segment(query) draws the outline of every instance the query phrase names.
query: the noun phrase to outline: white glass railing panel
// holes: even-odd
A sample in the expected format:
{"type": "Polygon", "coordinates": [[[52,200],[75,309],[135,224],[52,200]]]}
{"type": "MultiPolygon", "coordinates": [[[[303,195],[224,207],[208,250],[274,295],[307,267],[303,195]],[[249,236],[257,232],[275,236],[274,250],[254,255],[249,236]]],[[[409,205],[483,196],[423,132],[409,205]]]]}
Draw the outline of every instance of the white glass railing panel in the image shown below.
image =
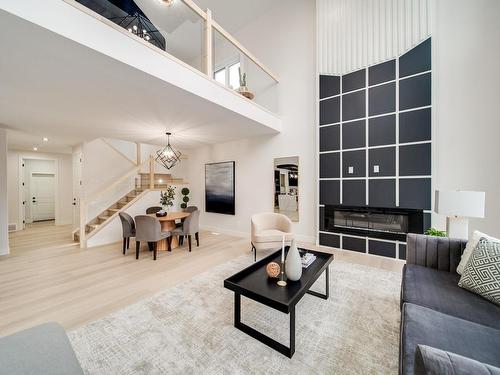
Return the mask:
{"type": "Polygon", "coordinates": [[[278,113],[277,89],[277,85],[276,81],[251,59],[218,31],[213,29],[213,77],[216,81],[235,91],[274,113],[278,113]]]}

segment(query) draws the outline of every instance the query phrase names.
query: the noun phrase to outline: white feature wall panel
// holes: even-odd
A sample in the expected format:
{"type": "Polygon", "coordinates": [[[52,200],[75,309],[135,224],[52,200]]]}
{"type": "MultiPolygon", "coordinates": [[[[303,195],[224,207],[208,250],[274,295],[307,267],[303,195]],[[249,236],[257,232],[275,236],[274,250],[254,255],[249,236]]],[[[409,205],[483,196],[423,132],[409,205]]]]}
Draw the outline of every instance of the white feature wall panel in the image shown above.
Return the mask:
{"type": "Polygon", "coordinates": [[[433,0],[317,0],[317,34],[318,56],[318,70],[320,74],[327,74],[340,75],[393,58],[402,54],[430,36],[431,32],[431,9],[433,0]]]}

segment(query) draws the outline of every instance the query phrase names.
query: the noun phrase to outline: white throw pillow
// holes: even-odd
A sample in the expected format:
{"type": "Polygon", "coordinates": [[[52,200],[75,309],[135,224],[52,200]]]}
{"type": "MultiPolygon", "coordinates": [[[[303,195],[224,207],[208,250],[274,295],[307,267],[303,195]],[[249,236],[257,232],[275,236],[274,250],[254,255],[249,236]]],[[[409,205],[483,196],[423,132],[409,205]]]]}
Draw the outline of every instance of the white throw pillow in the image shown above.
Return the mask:
{"type": "Polygon", "coordinates": [[[473,251],[478,244],[481,238],[485,238],[492,241],[500,242],[500,240],[493,237],[487,235],[481,232],[476,230],[474,231],[472,236],[467,243],[459,264],[457,268],[457,273],[462,275],[469,259],[473,251]]]}

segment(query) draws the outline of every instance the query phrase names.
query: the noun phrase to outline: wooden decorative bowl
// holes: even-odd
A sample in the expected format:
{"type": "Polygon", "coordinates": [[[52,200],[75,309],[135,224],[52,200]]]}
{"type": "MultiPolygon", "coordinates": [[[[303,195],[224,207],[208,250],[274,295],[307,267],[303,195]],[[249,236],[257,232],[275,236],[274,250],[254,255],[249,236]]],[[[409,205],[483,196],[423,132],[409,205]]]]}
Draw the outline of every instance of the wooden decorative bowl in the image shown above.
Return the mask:
{"type": "Polygon", "coordinates": [[[266,271],[267,273],[270,278],[277,278],[279,275],[281,270],[279,264],[275,262],[270,262],[266,267],[266,271]]]}

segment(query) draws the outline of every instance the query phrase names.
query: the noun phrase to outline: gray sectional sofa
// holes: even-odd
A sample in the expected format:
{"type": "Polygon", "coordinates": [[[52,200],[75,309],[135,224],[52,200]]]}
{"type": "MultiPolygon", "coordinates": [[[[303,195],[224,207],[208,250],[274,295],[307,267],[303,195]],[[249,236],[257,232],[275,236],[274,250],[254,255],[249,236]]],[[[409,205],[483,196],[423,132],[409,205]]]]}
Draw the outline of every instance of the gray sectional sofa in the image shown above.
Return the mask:
{"type": "Polygon", "coordinates": [[[70,342],[63,327],[56,323],[46,323],[29,329],[18,332],[0,339],[0,375],[83,375],[83,371],[77,359],[70,342]]]}
{"type": "Polygon", "coordinates": [[[431,373],[425,370],[424,364],[433,362],[430,357],[440,358],[438,373],[477,373],[477,366],[481,365],[491,373],[500,372],[500,307],[477,295],[458,286],[460,275],[455,272],[467,242],[459,240],[414,234],[407,234],[407,262],[403,270],[401,298],[401,332],[399,368],[400,375],[431,373]],[[454,363],[460,363],[460,372],[455,372],[450,366],[454,363]],[[448,352],[444,361],[442,352],[448,352]],[[450,358],[461,358],[454,361],[450,358]]]}

